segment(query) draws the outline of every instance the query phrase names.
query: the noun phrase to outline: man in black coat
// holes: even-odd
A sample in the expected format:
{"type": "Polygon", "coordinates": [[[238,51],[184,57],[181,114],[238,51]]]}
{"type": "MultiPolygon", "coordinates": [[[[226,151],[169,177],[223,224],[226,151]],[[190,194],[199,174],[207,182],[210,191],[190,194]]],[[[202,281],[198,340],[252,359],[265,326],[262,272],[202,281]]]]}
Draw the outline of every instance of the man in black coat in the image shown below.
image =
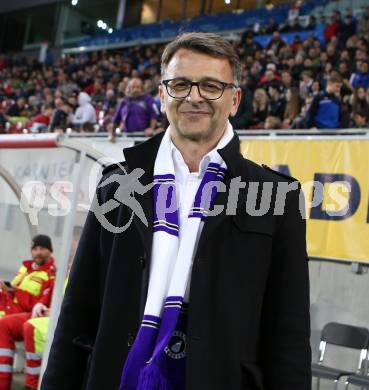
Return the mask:
{"type": "MultiPolygon", "coordinates": [[[[180,198],[199,175],[208,152],[216,150],[227,166],[223,189],[218,192],[212,207],[212,215],[207,216],[194,252],[190,283],[185,352],[179,357],[186,359],[184,385],[187,390],[311,390],[310,352],[309,285],[305,235],[305,222],[300,212],[304,207],[297,182],[293,179],[244,159],[240,152],[239,138],[233,133],[223,148],[216,147],[232,129],[227,118],[236,114],[240,99],[240,63],[231,46],[216,34],[190,33],[179,37],[168,45],[162,56],[162,84],[160,91],[162,109],[167,115],[170,125],[168,129],[177,163],[182,165],[182,174],[191,180],[181,186],[180,198]]],[[[117,390],[120,385],[122,370],[142,320],[152,268],[153,218],[153,191],[148,189],[153,180],[154,166],[159,147],[164,138],[162,134],[124,151],[126,162],[106,168],[84,228],[71,273],[41,389],[46,390],[117,390]],[[137,203],[125,201],[124,193],[132,179],[137,203]]]]}

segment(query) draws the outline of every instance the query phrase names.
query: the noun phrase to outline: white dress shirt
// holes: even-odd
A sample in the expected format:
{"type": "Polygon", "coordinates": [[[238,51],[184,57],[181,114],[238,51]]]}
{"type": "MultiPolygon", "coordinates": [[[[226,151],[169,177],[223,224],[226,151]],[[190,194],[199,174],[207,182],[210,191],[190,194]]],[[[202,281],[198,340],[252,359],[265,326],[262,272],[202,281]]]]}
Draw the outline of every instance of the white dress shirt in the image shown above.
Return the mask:
{"type": "MultiPolygon", "coordinates": [[[[228,144],[234,135],[233,129],[229,122],[222,137],[216,146],[201,159],[198,172],[191,172],[185,162],[182,155],[176,146],[171,141],[172,158],[175,172],[176,190],[176,196],[178,204],[179,220],[179,247],[181,244],[181,231],[184,225],[188,220],[188,216],[194,200],[196,193],[213,154],[217,153],[217,149],[221,149],[228,144]]],[[[196,249],[200,237],[203,226],[201,223],[200,225],[195,245],[196,249]]],[[[185,296],[185,301],[188,302],[189,287],[187,290],[185,296]]],[[[189,275],[188,288],[190,285],[190,277],[189,275]]]]}

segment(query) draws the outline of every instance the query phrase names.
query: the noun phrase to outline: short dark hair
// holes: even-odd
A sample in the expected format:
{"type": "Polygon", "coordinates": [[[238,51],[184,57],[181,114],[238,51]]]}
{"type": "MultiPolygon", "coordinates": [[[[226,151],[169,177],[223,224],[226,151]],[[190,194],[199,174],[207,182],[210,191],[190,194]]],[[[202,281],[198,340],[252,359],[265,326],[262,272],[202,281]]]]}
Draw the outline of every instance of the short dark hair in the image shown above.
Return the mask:
{"type": "Polygon", "coordinates": [[[241,78],[241,66],[239,57],[230,43],[222,37],[213,33],[192,32],[190,33],[185,33],[179,36],[166,46],[163,52],[161,60],[161,72],[164,73],[167,66],[172,58],[178,50],[185,49],[209,55],[210,56],[227,59],[232,67],[233,78],[235,83],[239,83],[241,78]]]}
{"type": "Polygon", "coordinates": [[[342,83],[342,79],[341,75],[337,72],[336,71],[332,71],[329,76],[327,81],[329,82],[327,83],[342,83]]]}

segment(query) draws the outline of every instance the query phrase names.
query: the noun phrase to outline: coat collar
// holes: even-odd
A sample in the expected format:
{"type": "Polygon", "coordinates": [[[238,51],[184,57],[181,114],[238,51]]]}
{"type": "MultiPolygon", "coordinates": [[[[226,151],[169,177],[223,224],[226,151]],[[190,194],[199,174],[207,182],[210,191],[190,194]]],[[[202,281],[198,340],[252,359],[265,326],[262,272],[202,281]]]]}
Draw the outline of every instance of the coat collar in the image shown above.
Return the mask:
{"type": "MultiPolygon", "coordinates": [[[[152,183],[155,160],[164,133],[161,133],[144,142],[129,148],[124,149],[124,154],[128,166],[131,171],[136,168],[142,168],[145,172],[140,180],[143,185],[147,185],[152,183]]],[[[235,132],[232,140],[223,148],[217,150],[227,165],[227,174],[225,178],[225,182],[227,189],[231,179],[239,176],[245,180],[245,166],[243,157],[240,151],[240,143],[238,135],[235,132]]],[[[141,234],[147,253],[151,253],[153,234],[153,191],[151,190],[142,195],[136,194],[137,198],[141,205],[146,216],[148,223],[147,228],[138,218],[134,218],[135,223],[141,234]]],[[[213,230],[226,216],[225,211],[217,216],[209,217],[204,226],[199,245],[204,242],[213,230]]],[[[216,197],[214,203],[217,204],[226,205],[228,194],[223,192],[219,192],[216,197]]]]}
{"type": "MultiPolygon", "coordinates": [[[[145,172],[142,178],[143,185],[151,182],[153,178],[154,165],[156,157],[164,132],[163,132],[138,145],[124,149],[124,154],[129,168],[132,170],[136,168],[142,168],[145,172]]],[[[240,143],[238,135],[235,132],[232,140],[223,148],[217,150],[225,162],[228,170],[232,177],[241,176],[243,169],[242,167],[243,157],[240,151],[240,143]]]]}

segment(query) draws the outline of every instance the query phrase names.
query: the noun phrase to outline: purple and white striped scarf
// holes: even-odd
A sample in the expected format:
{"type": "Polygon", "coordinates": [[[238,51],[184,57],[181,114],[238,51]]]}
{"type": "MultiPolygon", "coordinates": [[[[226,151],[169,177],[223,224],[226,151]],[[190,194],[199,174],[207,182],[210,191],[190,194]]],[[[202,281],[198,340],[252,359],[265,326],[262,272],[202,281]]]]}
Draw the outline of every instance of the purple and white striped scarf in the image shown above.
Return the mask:
{"type": "Polygon", "coordinates": [[[171,152],[171,141],[168,129],[160,145],[154,168],[154,221],[153,226],[154,230],[149,289],[142,323],[126,360],[119,390],[169,390],[173,388],[165,351],[171,339],[177,328],[180,315],[184,305],[184,299],[191,272],[193,259],[196,250],[198,236],[207,213],[217,192],[217,184],[223,180],[227,167],[218,152],[211,153],[211,158],[197,191],[188,216],[183,225],[179,227],[179,219],[174,170],[171,152]]]}

